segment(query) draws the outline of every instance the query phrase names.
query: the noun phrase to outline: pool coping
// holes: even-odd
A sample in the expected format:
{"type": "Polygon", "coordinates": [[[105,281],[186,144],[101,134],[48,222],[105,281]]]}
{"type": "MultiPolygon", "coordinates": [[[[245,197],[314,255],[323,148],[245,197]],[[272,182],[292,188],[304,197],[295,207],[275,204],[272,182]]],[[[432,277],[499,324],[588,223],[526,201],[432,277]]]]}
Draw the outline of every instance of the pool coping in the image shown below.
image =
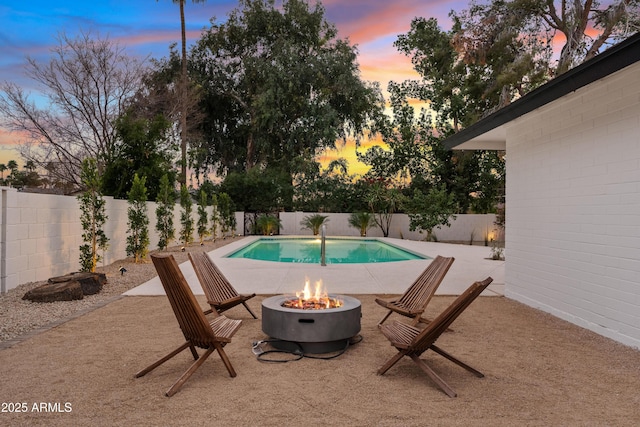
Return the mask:
{"type": "MultiPolygon", "coordinates": [[[[207,253],[239,293],[253,293],[265,295],[290,294],[303,288],[305,280],[315,281],[322,280],[327,292],[345,294],[401,294],[430,263],[432,259],[362,264],[330,264],[323,266],[318,264],[288,263],[224,257],[262,237],[260,236],[248,236],[207,253]]],[[[504,261],[497,261],[489,259],[491,251],[489,247],[375,237],[380,241],[433,258],[437,255],[452,256],[456,259],[436,294],[443,295],[458,295],[472,283],[490,276],[495,280],[485,291],[484,295],[500,296],[504,294],[504,261]]],[[[164,295],[160,280],[156,277],[124,293],[128,296],[141,295],[164,295]]],[[[204,294],[189,261],[179,265],[195,295],[204,294]]]]}

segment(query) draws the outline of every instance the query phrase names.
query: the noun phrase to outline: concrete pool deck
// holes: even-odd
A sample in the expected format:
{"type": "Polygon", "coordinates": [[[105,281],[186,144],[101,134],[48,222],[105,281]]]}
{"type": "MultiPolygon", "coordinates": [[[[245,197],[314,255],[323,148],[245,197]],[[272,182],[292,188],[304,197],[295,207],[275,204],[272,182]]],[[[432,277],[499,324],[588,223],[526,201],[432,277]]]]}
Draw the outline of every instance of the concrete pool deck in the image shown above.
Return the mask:
{"type": "MultiPolygon", "coordinates": [[[[224,258],[229,254],[257,240],[260,236],[250,236],[209,252],[212,259],[239,293],[254,293],[262,295],[281,294],[292,294],[302,289],[307,278],[312,284],[321,279],[328,293],[337,294],[401,294],[419,275],[432,259],[379,263],[357,264],[330,264],[323,266],[316,264],[286,263],[240,259],[224,258]]],[[[504,294],[504,261],[490,260],[491,247],[416,241],[388,238],[377,239],[412,252],[433,258],[438,255],[455,257],[455,261],[436,293],[438,295],[458,295],[474,282],[490,276],[495,280],[482,294],[488,296],[500,296],[504,294]]],[[[164,291],[158,277],[124,293],[129,296],[156,295],[164,295],[164,291]]],[[[195,295],[203,295],[202,290],[190,262],[184,262],[180,266],[195,295]]]]}

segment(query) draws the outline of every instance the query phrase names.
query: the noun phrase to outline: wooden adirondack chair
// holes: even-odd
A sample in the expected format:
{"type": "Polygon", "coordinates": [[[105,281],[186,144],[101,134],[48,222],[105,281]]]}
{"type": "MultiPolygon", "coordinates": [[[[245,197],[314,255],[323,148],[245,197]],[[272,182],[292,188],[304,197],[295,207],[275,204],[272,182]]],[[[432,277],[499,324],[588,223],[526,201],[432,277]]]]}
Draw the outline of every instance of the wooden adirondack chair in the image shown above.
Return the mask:
{"type": "Polygon", "coordinates": [[[238,293],[235,289],[205,252],[193,252],[188,254],[190,260],[197,276],[199,280],[211,309],[205,312],[206,315],[213,311],[221,313],[239,304],[243,305],[256,320],[257,317],[247,304],[246,301],[256,296],[256,293],[243,295],[238,293]]]}
{"type": "Polygon", "coordinates": [[[457,393],[420,357],[423,353],[430,349],[441,355],[479,377],[484,377],[482,373],[464,363],[435,345],[436,341],[449,326],[480,294],[494,279],[489,277],[483,281],[474,283],[446,309],[422,330],[398,321],[385,325],[378,325],[381,331],[394,347],[399,351],[378,370],[378,374],[382,375],[386,372],[397,362],[405,356],[410,357],[449,397],[456,397],[457,393]]]}
{"type": "Polygon", "coordinates": [[[181,352],[187,348],[190,348],[195,361],[173,385],[166,392],[166,396],[173,396],[189,378],[204,362],[214,351],[218,352],[231,377],[235,377],[236,373],[233,368],[230,361],[223,348],[232,338],[241,325],[241,320],[229,319],[216,313],[214,318],[210,322],[205,316],[175,260],[172,255],[153,255],[151,257],[180,327],[186,340],[186,342],[148,367],[135,374],[136,378],[143,376],[181,352]],[[196,347],[202,348],[206,350],[203,355],[199,357],[196,347]]]}
{"type": "Polygon", "coordinates": [[[390,310],[382,319],[379,323],[380,325],[394,312],[412,319],[411,325],[416,326],[420,321],[428,323],[428,320],[421,317],[434,294],[444,278],[456,258],[450,257],[443,257],[438,255],[427,267],[423,272],[405,292],[401,297],[396,300],[388,301],[376,298],[376,303],[390,310]]]}

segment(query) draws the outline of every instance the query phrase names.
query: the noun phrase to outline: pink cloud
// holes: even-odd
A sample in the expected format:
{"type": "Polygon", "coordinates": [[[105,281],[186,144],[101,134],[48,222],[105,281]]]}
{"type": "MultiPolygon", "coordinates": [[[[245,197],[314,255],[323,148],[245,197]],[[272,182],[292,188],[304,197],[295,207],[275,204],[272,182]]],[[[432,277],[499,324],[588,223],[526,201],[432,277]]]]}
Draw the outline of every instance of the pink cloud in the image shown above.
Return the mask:
{"type": "Polygon", "coordinates": [[[344,0],[332,0],[323,2],[327,9],[327,14],[336,24],[342,37],[347,37],[356,44],[366,43],[384,36],[395,35],[408,31],[412,20],[416,17],[436,18],[442,27],[447,29],[450,25],[449,12],[452,8],[466,6],[466,3],[448,0],[431,1],[409,0],[390,2],[386,0],[345,2],[344,0]]]}

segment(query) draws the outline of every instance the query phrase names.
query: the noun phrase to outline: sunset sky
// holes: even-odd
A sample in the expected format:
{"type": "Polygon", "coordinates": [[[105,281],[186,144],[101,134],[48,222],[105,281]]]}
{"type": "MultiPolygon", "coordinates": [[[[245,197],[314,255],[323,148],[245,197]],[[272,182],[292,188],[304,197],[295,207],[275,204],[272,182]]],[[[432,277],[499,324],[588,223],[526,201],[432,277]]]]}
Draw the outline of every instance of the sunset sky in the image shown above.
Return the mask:
{"type": "MultiPolygon", "coordinates": [[[[170,0],[107,0],[84,2],[73,0],[33,0],[22,2],[7,0],[0,1],[0,82],[10,81],[35,94],[37,90],[24,73],[25,56],[46,62],[50,59],[50,49],[57,44],[56,37],[61,31],[72,37],[80,31],[98,33],[120,43],[131,55],[160,58],[168,55],[169,45],[180,41],[179,6],[170,0]]],[[[379,81],[384,90],[390,80],[401,81],[417,77],[408,58],[397,52],[393,45],[398,35],[407,32],[414,17],[436,18],[443,29],[450,27],[449,11],[466,9],[468,1],[444,0],[325,0],[326,19],[337,26],[340,38],[347,38],[358,47],[361,78],[370,81],[379,81]]],[[[188,39],[192,42],[199,38],[202,29],[209,26],[211,17],[224,22],[229,11],[239,6],[237,1],[211,0],[197,3],[187,0],[185,9],[188,39]]],[[[0,126],[0,164],[12,159],[20,161],[14,146],[22,141],[19,135],[9,133],[0,126]]],[[[354,161],[353,147],[346,147],[337,154],[350,160],[350,173],[359,172],[354,161]]]]}

